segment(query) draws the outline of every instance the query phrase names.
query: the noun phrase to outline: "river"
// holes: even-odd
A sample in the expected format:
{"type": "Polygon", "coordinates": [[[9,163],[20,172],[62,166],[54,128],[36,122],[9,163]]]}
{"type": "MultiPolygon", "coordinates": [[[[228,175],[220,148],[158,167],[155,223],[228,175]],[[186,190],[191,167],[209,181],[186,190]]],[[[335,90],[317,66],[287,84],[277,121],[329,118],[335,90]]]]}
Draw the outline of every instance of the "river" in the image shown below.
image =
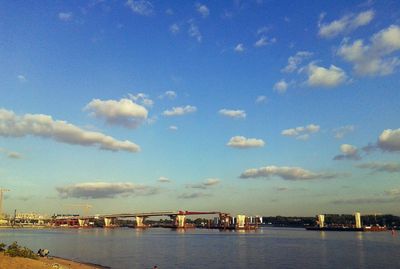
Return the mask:
{"type": "Polygon", "coordinates": [[[307,231],[303,229],[277,228],[262,228],[257,231],[245,232],[239,232],[197,229],[191,229],[186,231],[157,228],[143,230],[130,228],[104,229],[97,229],[0,229],[0,241],[8,244],[16,241],[21,245],[29,247],[35,251],[40,248],[48,248],[51,255],[58,256],[79,261],[99,264],[117,269],[132,268],[151,268],[156,264],[160,269],[175,268],[185,269],[198,268],[348,268],[400,268],[400,235],[393,235],[389,232],[329,232],[307,231]]]}

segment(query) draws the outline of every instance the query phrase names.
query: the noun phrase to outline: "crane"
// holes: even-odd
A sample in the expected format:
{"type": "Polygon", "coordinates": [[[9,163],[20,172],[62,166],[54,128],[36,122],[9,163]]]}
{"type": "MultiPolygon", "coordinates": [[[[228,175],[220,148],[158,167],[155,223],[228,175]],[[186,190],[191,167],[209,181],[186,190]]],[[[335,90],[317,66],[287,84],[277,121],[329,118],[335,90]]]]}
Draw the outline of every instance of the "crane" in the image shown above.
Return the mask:
{"type": "Polygon", "coordinates": [[[89,204],[70,204],[69,203],[68,208],[77,208],[75,207],[81,208],[85,216],[88,216],[90,210],[93,206],[89,204]]]}
{"type": "Polygon", "coordinates": [[[3,194],[5,192],[10,191],[9,189],[1,188],[0,189],[0,217],[4,216],[3,215],[3,197],[4,199],[3,194]]]}

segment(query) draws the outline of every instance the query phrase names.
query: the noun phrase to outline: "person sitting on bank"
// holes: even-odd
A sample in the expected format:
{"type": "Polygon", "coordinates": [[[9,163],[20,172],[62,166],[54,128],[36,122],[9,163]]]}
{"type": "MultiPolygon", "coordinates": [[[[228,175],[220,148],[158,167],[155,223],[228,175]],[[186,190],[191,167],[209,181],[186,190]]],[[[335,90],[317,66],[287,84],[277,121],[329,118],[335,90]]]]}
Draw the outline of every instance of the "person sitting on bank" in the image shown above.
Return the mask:
{"type": "Polygon", "coordinates": [[[49,251],[48,249],[39,249],[37,253],[38,256],[43,257],[48,257],[49,251]]]}

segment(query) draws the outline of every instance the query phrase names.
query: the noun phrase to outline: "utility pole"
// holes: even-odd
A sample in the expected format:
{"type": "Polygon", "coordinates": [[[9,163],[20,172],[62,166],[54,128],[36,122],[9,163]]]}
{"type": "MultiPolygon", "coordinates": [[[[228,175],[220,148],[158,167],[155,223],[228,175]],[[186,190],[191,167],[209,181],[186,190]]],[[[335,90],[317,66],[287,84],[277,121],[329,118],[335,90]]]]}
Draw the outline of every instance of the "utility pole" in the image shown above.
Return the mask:
{"type": "Polygon", "coordinates": [[[4,199],[3,193],[11,190],[3,188],[0,188],[0,217],[3,217],[3,197],[4,199]]]}

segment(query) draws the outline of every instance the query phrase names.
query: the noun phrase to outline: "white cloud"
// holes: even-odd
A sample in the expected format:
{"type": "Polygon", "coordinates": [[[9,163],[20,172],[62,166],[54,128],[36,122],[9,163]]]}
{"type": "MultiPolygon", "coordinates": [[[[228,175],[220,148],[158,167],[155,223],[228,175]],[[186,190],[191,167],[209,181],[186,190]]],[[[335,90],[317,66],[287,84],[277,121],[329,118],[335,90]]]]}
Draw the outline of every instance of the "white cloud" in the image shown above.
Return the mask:
{"type": "Polygon", "coordinates": [[[353,70],[360,75],[379,75],[384,76],[393,73],[400,64],[399,58],[391,55],[392,53],[400,50],[400,26],[396,25],[392,25],[376,33],[370,38],[369,44],[365,44],[362,39],[355,40],[352,44],[346,38],[336,53],[347,61],[353,64],[353,70]]]}
{"type": "Polygon", "coordinates": [[[20,153],[16,152],[9,152],[7,155],[8,158],[15,159],[22,159],[22,155],[20,153]]]}
{"type": "Polygon", "coordinates": [[[262,27],[261,27],[258,29],[256,34],[259,35],[263,35],[267,33],[271,28],[272,27],[264,26],[262,27]]]}
{"type": "Polygon", "coordinates": [[[189,36],[194,38],[199,42],[203,41],[202,40],[202,35],[200,31],[198,26],[197,25],[194,21],[195,20],[189,20],[189,27],[188,32],[189,36]]]}
{"type": "Polygon", "coordinates": [[[202,15],[203,18],[205,18],[209,16],[210,12],[207,6],[203,4],[196,4],[196,9],[198,13],[202,15]]]}
{"type": "Polygon", "coordinates": [[[148,95],[143,93],[139,93],[135,95],[133,94],[128,94],[129,99],[133,100],[136,103],[138,103],[146,107],[152,107],[154,105],[154,101],[150,99],[148,95]]]}
{"type": "Polygon", "coordinates": [[[227,146],[243,149],[247,148],[262,147],[266,144],[265,143],[262,139],[251,138],[247,138],[243,136],[235,136],[231,138],[227,144],[227,146]]]}
{"type": "Polygon", "coordinates": [[[188,106],[180,107],[173,107],[173,108],[169,110],[165,110],[163,113],[164,116],[181,116],[186,114],[193,113],[197,111],[197,109],[195,106],[187,105],[188,106]]]}
{"type": "Polygon", "coordinates": [[[174,15],[174,11],[170,8],[167,8],[165,11],[166,14],[170,16],[174,15]]]}
{"type": "Polygon", "coordinates": [[[17,152],[11,151],[5,150],[7,149],[0,148],[0,153],[4,153],[8,158],[13,159],[21,159],[23,158],[22,154],[17,152]]]}
{"type": "Polygon", "coordinates": [[[18,81],[22,83],[27,81],[26,77],[25,76],[20,74],[20,75],[17,76],[17,79],[20,80],[18,81]]]}
{"type": "Polygon", "coordinates": [[[219,184],[220,183],[220,179],[216,178],[207,178],[209,179],[205,179],[202,183],[194,184],[188,184],[187,183],[186,188],[203,189],[207,189],[213,186],[215,186],[219,184]]]}
{"type": "Polygon", "coordinates": [[[51,116],[40,114],[27,114],[20,116],[17,115],[12,111],[4,109],[0,109],[0,136],[7,137],[22,137],[30,135],[45,138],[49,138],[59,142],[76,145],[89,146],[95,146],[101,149],[115,151],[121,151],[136,152],[140,151],[140,147],[137,145],[127,140],[123,141],[116,140],[115,138],[105,135],[99,132],[86,131],[65,121],[53,120],[51,116]]]}
{"type": "Polygon", "coordinates": [[[279,93],[285,93],[287,90],[289,86],[289,82],[288,84],[284,79],[281,79],[281,80],[275,83],[273,87],[273,89],[279,93]]]}
{"type": "Polygon", "coordinates": [[[314,172],[298,167],[290,167],[282,166],[284,167],[272,166],[266,166],[264,167],[248,169],[239,176],[244,179],[251,178],[265,178],[267,179],[271,177],[277,177],[281,178],[285,180],[293,180],[291,181],[300,180],[308,180],[325,179],[329,179],[334,178],[338,176],[338,174],[326,173],[318,173],[314,172]]]}
{"type": "Polygon", "coordinates": [[[347,76],[344,71],[340,68],[332,65],[328,68],[323,68],[325,67],[318,66],[314,63],[310,63],[306,69],[308,76],[307,84],[312,87],[334,87],[345,82],[347,78],[347,76]]]}
{"type": "Polygon", "coordinates": [[[333,21],[329,23],[323,23],[319,22],[318,27],[319,25],[319,35],[324,38],[332,38],[336,36],[344,33],[348,33],[362,26],[364,26],[370,23],[374,17],[375,14],[373,10],[369,10],[367,11],[361,12],[357,14],[346,15],[339,19],[333,21]]]}
{"type": "Polygon", "coordinates": [[[335,138],[340,139],[347,135],[349,133],[353,132],[355,129],[354,125],[349,125],[345,126],[342,126],[333,130],[335,138]]]}
{"type": "Polygon", "coordinates": [[[254,46],[258,48],[263,47],[269,44],[274,43],[276,42],[276,38],[273,38],[268,41],[267,37],[263,36],[261,36],[254,44],[254,46]]]}
{"type": "Polygon", "coordinates": [[[86,199],[113,198],[117,196],[124,196],[135,195],[139,196],[146,195],[152,195],[158,193],[158,188],[141,185],[137,185],[132,183],[118,183],[96,182],[89,182],[87,183],[79,183],[72,185],[55,188],[59,194],[63,198],[81,198],[86,199]]]}
{"type": "Polygon", "coordinates": [[[287,66],[282,69],[282,72],[285,72],[290,73],[296,71],[299,67],[299,66],[302,62],[304,60],[312,56],[313,54],[312,52],[306,51],[298,51],[294,56],[290,56],[288,59],[288,63],[287,66]]]}
{"type": "Polygon", "coordinates": [[[225,109],[221,109],[220,111],[219,109],[219,114],[227,117],[234,118],[238,118],[242,119],[246,118],[246,112],[243,110],[237,110],[225,109]]]}
{"type": "Polygon", "coordinates": [[[393,189],[392,189],[385,191],[385,194],[391,196],[400,196],[400,188],[395,188],[393,189]]]}
{"type": "Polygon", "coordinates": [[[171,100],[175,99],[177,97],[177,93],[174,91],[170,91],[170,90],[163,93],[163,94],[158,97],[161,98],[161,99],[165,97],[171,100]]]}
{"type": "Polygon", "coordinates": [[[256,104],[266,103],[268,100],[266,96],[262,95],[261,96],[257,96],[257,97],[255,101],[256,104]]]}
{"type": "Polygon", "coordinates": [[[378,139],[378,147],[383,150],[385,151],[396,152],[400,152],[400,128],[395,130],[389,129],[384,130],[381,134],[378,139]]]}
{"type": "Polygon", "coordinates": [[[171,125],[171,127],[170,125],[168,129],[172,131],[177,131],[178,129],[178,127],[173,125],[171,125]]]}
{"type": "Polygon", "coordinates": [[[395,173],[400,172],[400,163],[384,163],[372,162],[370,163],[366,163],[358,165],[356,166],[359,168],[365,169],[369,169],[373,171],[374,172],[384,172],[395,173]]]}
{"type": "Polygon", "coordinates": [[[172,181],[168,178],[163,176],[161,176],[157,181],[161,183],[169,183],[172,181]]]}
{"type": "Polygon", "coordinates": [[[146,108],[133,102],[132,100],[124,98],[118,101],[116,100],[107,100],[93,99],[84,109],[90,111],[92,116],[103,119],[109,124],[114,125],[120,125],[129,128],[136,128],[147,119],[148,112],[146,108]]]}
{"type": "Polygon", "coordinates": [[[128,6],[132,11],[133,12],[139,15],[146,16],[152,15],[154,11],[154,9],[153,5],[150,1],[144,0],[129,0],[126,2],[126,6],[128,6]]]}
{"type": "Polygon", "coordinates": [[[299,140],[307,140],[310,136],[310,134],[312,134],[316,133],[320,131],[320,126],[315,124],[310,124],[306,126],[301,126],[294,128],[286,129],[281,132],[281,133],[283,136],[294,137],[299,140]]]}
{"type": "Polygon", "coordinates": [[[240,43],[236,45],[234,49],[235,52],[239,52],[240,53],[245,51],[245,48],[243,44],[241,43],[240,43]]]}
{"type": "Polygon", "coordinates": [[[337,155],[332,159],[337,160],[359,160],[361,159],[358,148],[352,145],[348,144],[343,144],[340,146],[340,150],[342,154],[338,155],[337,155]]]}
{"type": "Polygon", "coordinates": [[[169,30],[172,34],[176,34],[180,32],[180,28],[178,24],[177,23],[173,23],[175,24],[170,25],[169,30]]]}
{"type": "Polygon", "coordinates": [[[58,18],[62,21],[70,21],[72,19],[73,15],[71,12],[61,12],[58,14],[58,18]]]}
{"type": "Polygon", "coordinates": [[[193,193],[185,193],[178,196],[179,199],[193,199],[205,197],[209,197],[212,195],[200,192],[195,192],[193,193]]]}

